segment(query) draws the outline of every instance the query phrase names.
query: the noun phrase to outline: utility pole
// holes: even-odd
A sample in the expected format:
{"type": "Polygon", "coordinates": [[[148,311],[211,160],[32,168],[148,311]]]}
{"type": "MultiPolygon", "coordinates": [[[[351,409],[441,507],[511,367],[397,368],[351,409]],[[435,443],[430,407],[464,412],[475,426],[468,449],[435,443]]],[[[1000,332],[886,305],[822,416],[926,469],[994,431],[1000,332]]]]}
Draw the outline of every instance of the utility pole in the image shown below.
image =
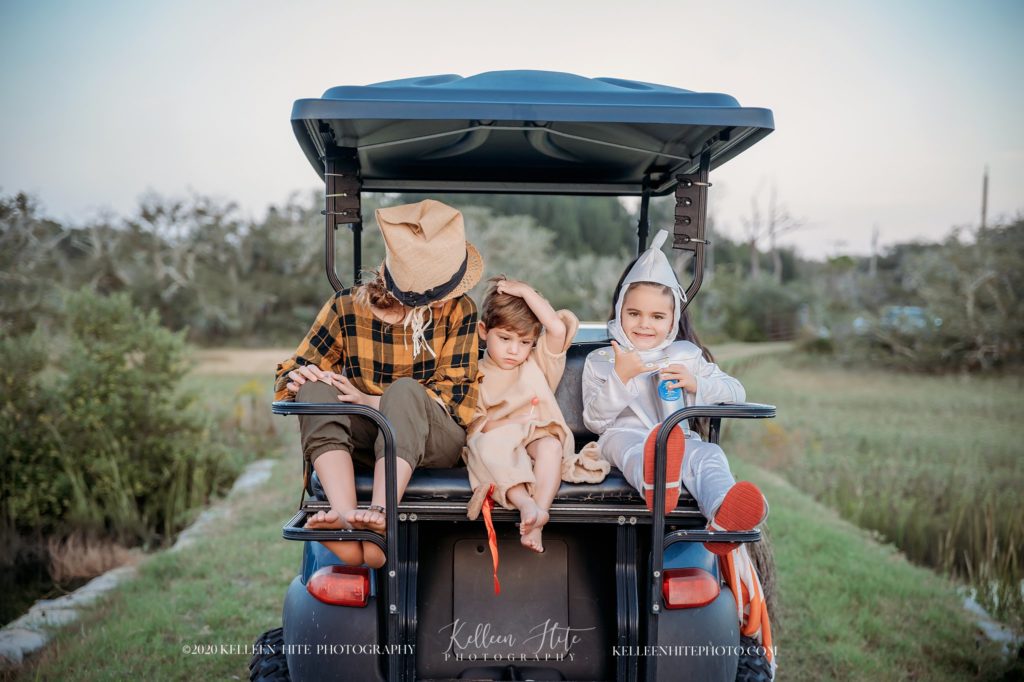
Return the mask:
{"type": "Polygon", "coordinates": [[[983,177],[983,178],[981,213],[981,229],[986,229],[987,213],[988,191],[988,167],[986,164],[983,177]]]}

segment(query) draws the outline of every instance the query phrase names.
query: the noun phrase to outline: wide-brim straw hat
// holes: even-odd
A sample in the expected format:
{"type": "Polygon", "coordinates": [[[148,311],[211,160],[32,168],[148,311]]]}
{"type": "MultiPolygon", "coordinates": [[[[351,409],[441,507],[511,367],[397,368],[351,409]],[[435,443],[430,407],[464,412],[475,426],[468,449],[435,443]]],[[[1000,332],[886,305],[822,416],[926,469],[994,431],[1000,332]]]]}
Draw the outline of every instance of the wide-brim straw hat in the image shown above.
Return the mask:
{"type": "Polygon", "coordinates": [[[415,307],[452,299],[467,293],[480,279],[483,272],[483,260],[478,250],[465,239],[464,219],[460,211],[439,201],[429,199],[415,203],[376,209],[376,219],[385,241],[386,257],[381,269],[385,285],[392,295],[406,306],[415,307]]]}

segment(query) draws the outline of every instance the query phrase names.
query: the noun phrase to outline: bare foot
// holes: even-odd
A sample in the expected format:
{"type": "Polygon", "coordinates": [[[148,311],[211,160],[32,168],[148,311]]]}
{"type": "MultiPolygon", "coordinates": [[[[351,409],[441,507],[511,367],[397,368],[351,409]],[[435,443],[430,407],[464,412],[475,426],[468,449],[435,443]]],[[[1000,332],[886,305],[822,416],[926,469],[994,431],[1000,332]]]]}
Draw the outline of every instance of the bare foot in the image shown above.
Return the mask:
{"type": "Polygon", "coordinates": [[[351,529],[354,527],[343,517],[351,512],[342,513],[330,508],[327,512],[320,511],[308,517],[304,527],[310,529],[351,529]]]}
{"type": "MultiPolygon", "coordinates": [[[[321,543],[347,565],[361,565],[364,561],[363,543],[352,541],[322,541],[321,543]]],[[[304,527],[311,529],[343,529],[348,530],[353,527],[344,519],[344,515],[332,509],[326,512],[320,511],[308,518],[304,527]]]]}
{"type": "MultiPolygon", "coordinates": [[[[348,513],[345,518],[355,528],[375,532],[383,535],[386,530],[386,516],[378,511],[357,509],[348,513]]],[[[371,568],[381,568],[386,562],[386,555],[375,543],[364,541],[360,543],[364,563],[371,568]]]]}
{"type": "Polygon", "coordinates": [[[375,511],[359,509],[348,511],[344,516],[344,521],[350,524],[352,528],[360,530],[369,530],[378,533],[384,533],[386,529],[386,520],[385,515],[379,512],[375,511]]]}
{"type": "Polygon", "coordinates": [[[386,562],[386,555],[375,543],[365,541],[361,543],[362,547],[363,561],[369,568],[381,568],[386,562]]]}
{"type": "Polygon", "coordinates": [[[538,505],[534,504],[537,513],[534,522],[526,533],[521,533],[521,544],[531,550],[538,553],[543,553],[544,549],[542,541],[542,532],[544,527],[548,523],[550,516],[549,512],[538,505]]]}
{"type": "Polygon", "coordinates": [[[520,541],[523,546],[537,553],[544,553],[544,548],[542,542],[542,527],[535,527],[529,532],[521,536],[520,541]]]}
{"type": "Polygon", "coordinates": [[[531,498],[528,498],[519,505],[520,517],[520,534],[525,535],[533,530],[538,525],[543,526],[547,521],[547,513],[542,510],[531,498]],[[544,520],[540,521],[542,513],[544,520]]]}

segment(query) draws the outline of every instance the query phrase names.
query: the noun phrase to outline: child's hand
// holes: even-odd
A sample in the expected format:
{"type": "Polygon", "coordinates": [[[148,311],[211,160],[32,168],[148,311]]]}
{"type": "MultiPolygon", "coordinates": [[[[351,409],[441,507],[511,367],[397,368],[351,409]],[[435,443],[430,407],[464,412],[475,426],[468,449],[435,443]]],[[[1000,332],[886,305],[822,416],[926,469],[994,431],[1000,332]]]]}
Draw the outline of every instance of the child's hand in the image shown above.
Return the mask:
{"type": "Polygon", "coordinates": [[[535,291],[530,286],[523,282],[517,280],[505,279],[497,282],[497,292],[503,294],[515,296],[522,298],[535,291]]]}
{"type": "Polygon", "coordinates": [[[615,356],[614,370],[624,385],[632,378],[649,370],[641,358],[637,351],[625,351],[618,345],[616,341],[612,340],[611,343],[615,356]]]}
{"type": "Polygon", "coordinates": [[[325,371],[314,365],[301,365],[287,374],[290,380],[286,385],[286,389],[293,394],[297,393],[300,387],[308,381],[313,382],[319,381],[332,385],[333,373],[325,371]]]}
{"type": "Polygon", "coordinates": [[[674,363],[669,365],[660,371],[660,379],[675,382],[669,385],[669,388],[681,388],[689,393],[696,394],[698,388],[696,379],[686,366],[680,363],[674,363]]]}
{"type": "Polygon", "coordinates": [[[342,375],[332,373],[332,385],[336,386],[340,391],[337,397],[338,401],[359,405],[375,407],[371,396],[361,391],[354,386],[348,378],[342,375]]]}

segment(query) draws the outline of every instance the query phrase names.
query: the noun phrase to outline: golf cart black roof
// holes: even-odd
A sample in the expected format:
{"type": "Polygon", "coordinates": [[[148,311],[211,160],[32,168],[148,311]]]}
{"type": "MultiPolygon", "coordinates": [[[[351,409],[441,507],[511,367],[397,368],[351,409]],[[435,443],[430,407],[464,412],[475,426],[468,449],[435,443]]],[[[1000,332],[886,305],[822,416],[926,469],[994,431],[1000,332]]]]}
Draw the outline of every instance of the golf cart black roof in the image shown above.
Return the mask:
{"type": "Polygon", "coordinates": [[[296,100],[290,118],[300,145],[314,168],[323,178],[325,150],[335,147],[358,148],[363,191],[504,192],[634,195],[642,193],[645,181],[655,196],[673,190],[676,174],[695,172],[702,151],[710,149],[712,170],[738,154],[774,130],[773,114],[769,109],[741,107],[734,97],[716,93],[699,93],[667,86],[612,78],[588,78],[566,73],[518,70],[489,72],[465,78],[455,75],[437,75],[372,84],[329,88],[321,98],[296,100]]]}

